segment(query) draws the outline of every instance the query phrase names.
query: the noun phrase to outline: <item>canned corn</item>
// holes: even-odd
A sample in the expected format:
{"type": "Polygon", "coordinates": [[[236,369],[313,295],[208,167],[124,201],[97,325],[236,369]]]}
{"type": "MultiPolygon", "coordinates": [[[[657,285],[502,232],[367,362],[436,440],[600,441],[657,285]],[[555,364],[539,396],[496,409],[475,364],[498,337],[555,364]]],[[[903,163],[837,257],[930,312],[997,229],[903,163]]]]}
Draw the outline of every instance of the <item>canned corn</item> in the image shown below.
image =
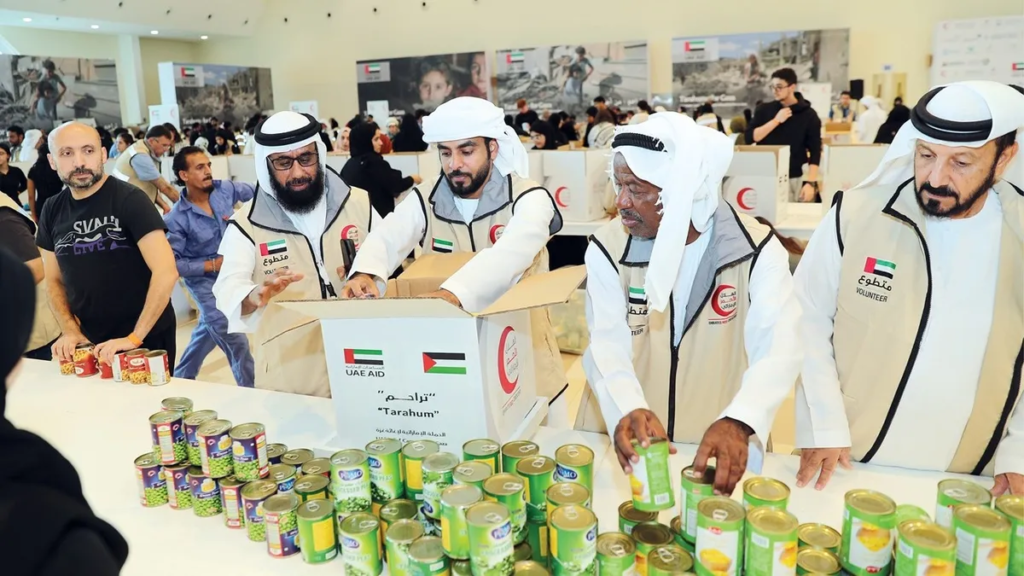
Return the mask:
{"type": "Polygon", "coordinates": [[[200,442],[197,436],[197,431],[202,424],[217,419],[217,412],[210,410],[201,410],[192,413],[183,418],[187,445],[188,460],[191,465],[201,466],[202,464],[200,449],[200,442]]]}
{"type": "Polygon", "coordinates": [[[632,442],[633,449],[639,457],[640,461],[631,465],[630,483],[634,507],[642,511],[658,511],[673,507],[675,503],[674,491],[671,482],[669,468],[669,444],[666,438],[651,438],[649,447],[645,448],[634,438],[632,442]]]}
{"type": "Polygon", "coordinates": [[[680,513],[682,528],[682,533],[684,540],[692,545],[695,543],[697,530],[697,507],[703,499],[714,495],[714,489],[715,467],[708,466],[701,477],[696,477],[693,466],[688,466],[682,470],[680,492],[680,513]]]}
{"type": "Polygon", "coordinates": [[[324,500],[310,500],[299,505],[296,512],[299,534],[298,541],[303,561],[310,564],[319,564],[332,560],[337,556],[338,548],[337,535],[335,530],[334,507],[324,500]]]}
{"type": "Polygon", "coordinates": [[[284,444],[280,443],[267,444],[267,456],[269,465],[281,464],[281,457],[288,451],[288,447],[284,444]]]}
{"type": "Polygon", "coordinates": [[[136,458],[134,462],[136,470],[136,478],[139,490],[140,504],[145,507],[158,507],[169,502],[168,488],[160,462],[152,453],[146,453],[136,458]]]}
{"type": "Polygon", "coordinates": [[[726,497],[712,497],[703,499],[698,506],[698,527],[695,547],[697,567],[697,575],[702,576],[734,576],[741,573],[743,562],[743,539],[745,511],[742,505],[726,497]]]}
{"type": "Polygon", "coordinates": [[[496,474],[501,472],[499,456],[500,450],[500,445],[495,441],[488,439],[477,439],[466,442],[463,446],[463,457],[464,461],[481,461],[486,463],[490,466],[492,474],[496,474]]]}
{"type": "Polygon", "coordinates": [[[422,500],[423,485],[422,462],[428,456],[439,452],[440,448],[436,442],[429,440],[415,440],[404,445],[401,452],[404,462],[405,494],[408,498],[415,500],[422,500]]]}
{"type": "Polygon", "coordinates": [[[418,507],[415,501],[404,499],[396,499],[388,502],[383,505],[377,513],[381,521],[381,531],[386,534],[391,524],[401,520],[416,520],[418,507]]]}
{"type": "Polygon", "coordinates": [[[290,556],[298,552],[297,540],[298,536],[298,523],[296,511],[299,504],[299,499],[295,494],[289,493],[283,494],[279,493],[267,499],[264,503],[264,514],[266,529],[268,552],[271,556],[278,557],[290,556]]]}
{"type": "Polygon", "coordinates": [[[538,523],[544,523],[547,519],[547,501],[546,497],[547,491],[554,482],[555,461],[545,456],[531,456],[518,461],[515,469],[517,474],[527,480],[527,517],[529,522],[538,523]]]}
{"type": "Polygon", "coordinates": [[[647,562],[649,553],[657,546],[666,545],[673,543],[673,537],[669,528],[656,522],[645,522],[635,525],[632,535],[636,548],[635,560],[637,573],[641,576],[647,576],[647,562]]]}
{"type": "Polygon", "coordinates": [[[636,563],[636,544],[630,536],[621,532],[607,532],[597,536],[596,555],[598,567],[597,573],[603,576],[628,576],[634,574],[636,563]]]}
{"type": "Polygon", "coordinates": [[[556,468],[555,477],[555,482],[573,482],[582,484],[589,491],[593,491],[593,474],[594,452],[588,447],[581,444],[570,444],[562,446],[556,450],[555,455],[556,468]]]}
{"type": "Polygon", "coordinates": [[[400,498],[404,495],[404,486],[402,474],[402,463],[401,458],[402,444],[399,440],[386,438],[375,440],[367,444],[365,448],[368,458],[372,501],[377,507],[393,499],[400,498]]]}
{"type": "Polygon", "coordinates": [[[991,500],[991,493],[980,485],[967,480],[955,479],[946,479],[938,482],[937,498],[935,516],[935,523],[947,529],[952,529],[954,508],[966,504],[990,505],[991,500]]]}
{"type": "Polygon", "coordinates": [[[953,522],[953,527],[957,543],[957,555],[956,572],[958,576],[999,576],[1006,574],[1006,570],[1010,563],[1010,551],[1011,523],[1006,517],[986,506],[966,504],[955,507],[953,522]]]}
{"type": "Polygon", "coordinates": [[[265,478],[269,472],[269,465],[266,452],[267,441],[264,425],[257,423],[249,423],[236,426],[229,431],[232,445],[234,473],[239,480],[250,481],[265,478]]]}
{"type": "Polygon", "coordinates": [[[280,463],[291,465],[299,469],[305,464],[315,458],[313,450],[302,448],[289,450],[280,455],[280,463]]]}
{"type": "Polygon", "coordinates": [[[268,480],[257,480],[246,484],[241,490],[241,497],[244,509],[244,520],[249,540],[263,543],[266,539],[266,532],[264,512],[264,503],[268,498],[276,493],[277,487],[276,483],[268,480]]]}
{"type": "Polygon", "coordinates": [[[507,576],[513,572],[513,555],[512,528],[509,510],[504,505],[494,502],[481,502],[470,507],[466,512],[466,517],[469,528],[470,553],[473,572],[476,576],[507,576]]]}
{"type": "Polygon", "coordinates": [[[622,502],[618,508],[618,520],[619,530],[627,535],[631,535],[634,527],[639,523],[648,522],[657,522],[658,516],[658,512],[646,512],[638,510],[634,507],[632,500],[622,502]]]}
{"type": "Polygon", "coordinates": [[[444,555],[441,539],[435,536],[426,535],[413,542],[407,553],[409,558],[408,568],[410,576],[447,576],[450,572],[450,566],[449,559],[444,555]]]}
{"type": "Polygon", "coordinates": [[[655,547],[648,555],[648,576],[683,576],[690,573],[693,568],[694,560],[689,552],[673,544],[655,547]]]}
{"type": "Polygon", "coordinates": [[[798,545],[800,549],[807,548],[825,550],[837,555],[841,552],[842,538],[838,531],[824,524],[806,523],[798,527],[798,545]]]}
{"type": "Polygon", "coordinates": [[[492,476],[483,482],[484,493],[487,500],[501,503],[509,510],[513,529],[513,542],[518,545],[527,539],[527,527],[526,483],[523,478],[511,473],[503,473],[492,476]]]}
{"type": "Polygon", "coordinates": [[[279,494],[291,493],[294,489],[296,481],[296,467],[286,464],[278,464],[269,467],[269,479],[277,483],[279,494]]]}
{"type": "Polygon", "coordinates": [[[442,543],[446,554],[449,558],[465,560],[470,558],[468,526],[466,519],[466,511],[473,505],[483,501],[483,491],[476,486],[466,485],[447,487],[442,493],[440,500],[441,532],[442,543]]]}
{"type": "Polygon", "coordinates": [[[1024,575],[1024,496],[1006,494],[997,498],[995,502],[995,509],[1006,517],[1011,522],[1011,544],[1009,552],[1009,568],[1008,573],[1012,575],[1024,575]]]}
{"type": "Polygon", "coordinates": [[[340,525],[340,536],[343,562],[346,574],[353,576],[378,576],[383,570],[381,555],[380,524],[378,519],[370,513],[358,512],[346,518],[340,525]]]}
{"type": "Polygon", "coordinates": [[[466,461],[459,464],[453,472],[453,479],[455,484],[472,485],[482,489],[484,480],[493,475],[492,469],[489,463],[485,461],[477,460],[475,461],[466,461]]]}
{"type": "Polygon", "coordinates": [[[244,516],[244,506],[241,499],[241,490],[245,483],[238,480],[232,475],[221,479],[218,483],[220,488],[221,506],[224,514],[225,522],[225,526],[232,529],[237,529],[241,528],[245,525],[244,516]]]}
{"type": "Polygon", "coordinates": [[[403,519],[392,523],[385,533],[385,545],[389,572],[393,576],[407,576],[409,572],[409,563],[408,550],[413,543],[425,534],[422,524],[415,520],[403,519]]]}
{"type": "Polygon", "coordinates": [[[791,489],[781,481],[764,477],[755,477],[747,480],[743,483],[744,499],[744,505],[747,510],[758,507],[771,507],[786,510],[791,489]]]}
{"type": "Polygon", "coordinates": [[[546,511],[547,509],[546,521],[550,527],[552,515],[556,508],[569,505],[575,505],[585,508],[589,508],[591,504],[590,497],[590,492],[582,483],[566,482],[557,482],[550,486],[546,493],[546,511]]]}
{"type": "MultiPolygon", "coordinates": [[[[596,566],[597,518],[589,509],[577,505],[563,505],[553,512],[549,524],[549,544],[554,576],[576,576],[595,573],[596,566]]],[[[586,490],[581,484],[579,488],[586,490]]]]}
{"type": "Polygon", "coordinates": [[[811,576],[835,576],[841,574],[841,564],[838,556],[834,553],[827,550],[810,548],[806,548],[799,551],[797,557],[797,574],[811,576]]]}
{"type": "Polygon", "coordinates": [[[301,502],[319,499],[328,500],[328,495],[329,479],[321,475],[304,475],[296,480],[294,487],[294,492],[299,498],[301,502]]]}
{"type": "Polygon", "coordinates": [[[505,443],[501,448],[501,455],[502,471],[506,473],[517,473],[517,467],[520,460],[540,454],[540,448],[536,443],[529,441],[522,440],[505,443]]]}
{"type": "Polygon", "coordinates": [[[798,549],[798,540],[797,535],[799,523],[796,517],[785,510],[768,507],[759,507],[750,510],[747,514],[746,530],[746,545],[744,555],[744,573],[748,576],[779,576],[795,574],[798,549]]]}
{"type": "Polygon", "coordinates": [[[855,576],[865,576],[876,574],[884,575],[890,573],[893,556],[893,545],[891,532],[895,524],[896,505],[890,498],[880,493],[868,490],[851,490],[845,494],[844,518],[840,559],[844,570],[855,576]]]}
{"type": "Polygon", "coordinates": [[[895,570],[896,576],[953,576],[956,566],[956,538],[942,527],[929,521],[915,520],[906,520],[898,525],[897,552],[895,570]]]}
{"type": "MultiPolygon", "coordinates": [[[[199,443],[200,463],[205,474],[213,478],[223,478],[233,474],[234,467],[233,444],[230,434],[232,427],[231,421],[215,419],[205,422],[196,430],[196,436],[199,443]]],[[[247,481],[245,477],[240,480],[247,481]]]]}
{"type": "Polygon", "coordinates": [[[368,458],[366,453],[361,450],[351,449],[338,451],[330,457],[331,467],[331,491],[334,497],[336,509],[339,515],[344,516],[357,512],[369,511],[371,507],[371,492],[369,476],[368,458]]]}

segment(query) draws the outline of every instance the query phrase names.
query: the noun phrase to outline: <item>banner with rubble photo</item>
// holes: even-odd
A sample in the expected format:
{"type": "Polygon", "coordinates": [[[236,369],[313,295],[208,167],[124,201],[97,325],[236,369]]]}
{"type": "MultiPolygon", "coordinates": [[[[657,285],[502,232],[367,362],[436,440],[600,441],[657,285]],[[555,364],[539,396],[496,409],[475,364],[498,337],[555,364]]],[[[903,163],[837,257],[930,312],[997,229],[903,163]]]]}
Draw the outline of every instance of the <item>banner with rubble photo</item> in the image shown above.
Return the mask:
{"type": "Polygon", "coordinates": [[[121,125],[121,109],[114,60],[19,55],[0,56],[0,125],[6,127],[16,125],[28,130],[33,128],[48,130],[68,120],[92,118],[98,126],[115,127],[121,125]]]}
{"type": "MultiPolygon", "coordinates": [[[[391,116],[399,117],[406,113],[412,113],[420,109],[431,112],[444,102],[460,96],[471,96],[491,100],[491,76],[485,52],[463,53],[357,61],[356,66],[357,91],[360,109],[363,114],[371,113],[369,102],[386,102],[391,116]]],[[[375,118],[382,127],[387,118],[375,118]]]]}
{"type": "Polygon", "coordinates": [[[638,41],[544,46],[503,50],[496,52],[497,93],[499,105],[509,114],[516,114],[516,100],[526,99],[531,108],[539,111],[550,110],[567,112],[581,118],[596,96],[603,96],[609,106],[619,106],[624,110],[635,108],[637,102],[650,96],[647,41],[638,41]]]}
{"type": "Polygon", "coordinates": [[[215,117],[220,122],[231,122],[234,127],[244,126],[249,118],[257,114],[274,110],[274,101],[271,81],[271,70],[267,68],[210,64],[192,64],[163,62],[158,65],[162,105],[178,104],[182,126],[188,126],[197,122],[203,123],[215,117]]]}
{"type": "Polygon", "coordinates": [[[780,68],[793,68],[800,83],[831,84],[832,102],[838,101],[839,93],[849,87],[849,29],[843,29],[769,32],[716,36],[677,38],[672,41],[673,89],[678,105],[685,106],[690,113],[710,99],[717,115],[728,125],[728,118],[742,115],[744,108],[754,109],[757,101],[768,101],[774,99],[769,85],[770,74],[780,68]]]}

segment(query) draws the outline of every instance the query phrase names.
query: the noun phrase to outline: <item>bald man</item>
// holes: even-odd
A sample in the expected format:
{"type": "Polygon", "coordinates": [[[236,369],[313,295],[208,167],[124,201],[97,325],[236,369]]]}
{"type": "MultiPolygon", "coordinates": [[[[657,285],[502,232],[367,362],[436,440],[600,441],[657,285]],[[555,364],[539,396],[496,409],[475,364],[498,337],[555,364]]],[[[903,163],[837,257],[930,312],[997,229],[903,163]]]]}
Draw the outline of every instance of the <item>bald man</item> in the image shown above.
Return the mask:
{"type": "Polygon", "coordinates": [[[175,355],[175,318],[170,303],[171,291],[178,277],[174,256],[166,237],[164,222],[145,193],[131,184],[107,176],[102,168],[108,156],[95,129],[76,121],[59,126],[49,136],[49,162],[66,186],[61,192],[46,203],[40,216],[36,242],[42,254],[50,306],[61,325],[63,334],[53,345],[53,355],[62,360],[72,359],[77,344],[91,342],[100,358],[109,362],[117,352],[143,347],[152,350],[166,350],[172,372],[175,355]]]}

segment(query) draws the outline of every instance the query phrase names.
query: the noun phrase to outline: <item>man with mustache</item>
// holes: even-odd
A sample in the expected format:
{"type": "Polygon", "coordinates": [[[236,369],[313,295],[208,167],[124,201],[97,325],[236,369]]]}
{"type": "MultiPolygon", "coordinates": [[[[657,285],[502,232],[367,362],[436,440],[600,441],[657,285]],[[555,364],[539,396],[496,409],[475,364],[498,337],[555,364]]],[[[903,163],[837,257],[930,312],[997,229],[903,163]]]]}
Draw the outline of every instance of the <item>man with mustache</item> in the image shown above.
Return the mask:
{"type": "Polygon", "coordinates": [[[88,342],[95,344],[95,354],[102,360],[112,364],[114,353],[142,347],[167,351],[170,368],[173,373],[175,358],[175,319],[169,296],[178,277],[172,251],[164,233],[165,225],[149,198],[135,186],[107,176],[103,169],[107,153],[95,128],[76,122],[67,122],[49,134],[49,162],[66,186],[60,193],[47,201],[40,216],[36,241],[42,254],[50,306],[64,332],[52,347],[53,355],[64,362],[73,359],[76,345],[88,342]]]}
{"type": "Polygon", "coordinates": [[[174,145],[172,134],[166,126],[157,124],[149,128],[144,138],[137,141],[127,148],[117,159],[112,175],[144,191],[155,205],[165,214],[169,212],[170,208],[160,195],[166,196],[173,203],[179,200],[178,192],[161,174],[161,158],[174,145]]]}
{"type": "Polygon", "coordinates": [[[204,150],[193,146],[187,146],[178,152],[173,161],[173,169],[179,184],[185,186],[181,198],[164,218],[168,230],[167,235],[176,259],[177,269],[199,310],[198,323],[176,369],[175,376],[195,380],[206,357],[216,346],[226,354],[238,387],[254,387],[254,361],[245,334],[229,333],[227,317],[217,309],[212,289],[224,259],[216,253],[235,205],[253,200],[254,188],[246,183],[213,179],[210,158],[204,150]]]}
{"type": "Polygon", "coordinates": [[[255,333],[255,387],[326,397],[331,396],[320,326],[317,320],[273,304],[271,300],[337,299],[346,278],[346,263],[380,218],[371,207],[367,191],[346,186],[338,174],[326,166],[327,150],[320,136],[320,122],[311,116],[284,110],[261,122],[254,135],[257,182],[255,197],[233,213],[218,250],[223,257],[213,291],[218,309],[227,317],[229,333],[255,333]]]}
{"type": "Polygon", "coordinates": [[[850,460],[909,468],[994,476],[993,494],[1024,494],[1024,411],[1021,407],[1021,369],[1024,352],[1024,194],[1019,184],[1004,179],[1017,152],[1024,119],[1024,93],[1021,88],[993,82],[972,81],[940,86],[927,93],[912,110],[910,122],[901,127],[880,166],[860,185],[839,194],[809,244],[794,278],[804,313],[800,331],[806,353],[797,400],[797,447],[803,449],[797,483],[823,489],[839,463],[849,468],[850,460]]]}
{"type": "Polygon", "coordinates": [[[722,180],[733,156],[733,144],[723,133],[698,125],[686,115],[666,112],[653,115],[644,123],[618,128],[612,142],[611,168],[619,216],[593,234],[585,256],[588,275],[586,316],[591,338],[583,363],[590,387],[585,393],[576,428],[610,433],[621,468],[629,474],[639,459],[632,440],[647,448],[652,438],[699,445],[693,464],[696,476],[709,473],[708,459],[717,458],[712,480],[716,494],[730,494],[748,466],[757,474],[777,409],[792,388],[800,367],[801,353],[796,335],[799,315],[786,251],[769,229],[720,201],[722,180]]]}

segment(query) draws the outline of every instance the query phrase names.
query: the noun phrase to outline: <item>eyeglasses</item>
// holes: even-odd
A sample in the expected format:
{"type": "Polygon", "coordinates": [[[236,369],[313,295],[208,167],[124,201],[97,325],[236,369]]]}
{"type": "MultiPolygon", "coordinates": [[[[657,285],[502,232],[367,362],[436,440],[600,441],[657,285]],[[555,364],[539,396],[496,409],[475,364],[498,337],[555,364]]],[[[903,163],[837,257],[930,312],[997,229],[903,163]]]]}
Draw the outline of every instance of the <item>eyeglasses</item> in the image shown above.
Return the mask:
{"type": "Polygon", "coordinates": [[[295,158],[289,157],[279,157],[268,160],[271,166],[278,171],[287,171],[291,169],[296,161],[303,167],[310,167],[316,165],[319,159],[318,153],[314,152],[307,152],[295,158]]]}
{"type": "Polygon", "coordinates": [[[786,84],[770,84],[770,87],[773,92],[780,92],[791,86],[792,85],[786,84]]]}

